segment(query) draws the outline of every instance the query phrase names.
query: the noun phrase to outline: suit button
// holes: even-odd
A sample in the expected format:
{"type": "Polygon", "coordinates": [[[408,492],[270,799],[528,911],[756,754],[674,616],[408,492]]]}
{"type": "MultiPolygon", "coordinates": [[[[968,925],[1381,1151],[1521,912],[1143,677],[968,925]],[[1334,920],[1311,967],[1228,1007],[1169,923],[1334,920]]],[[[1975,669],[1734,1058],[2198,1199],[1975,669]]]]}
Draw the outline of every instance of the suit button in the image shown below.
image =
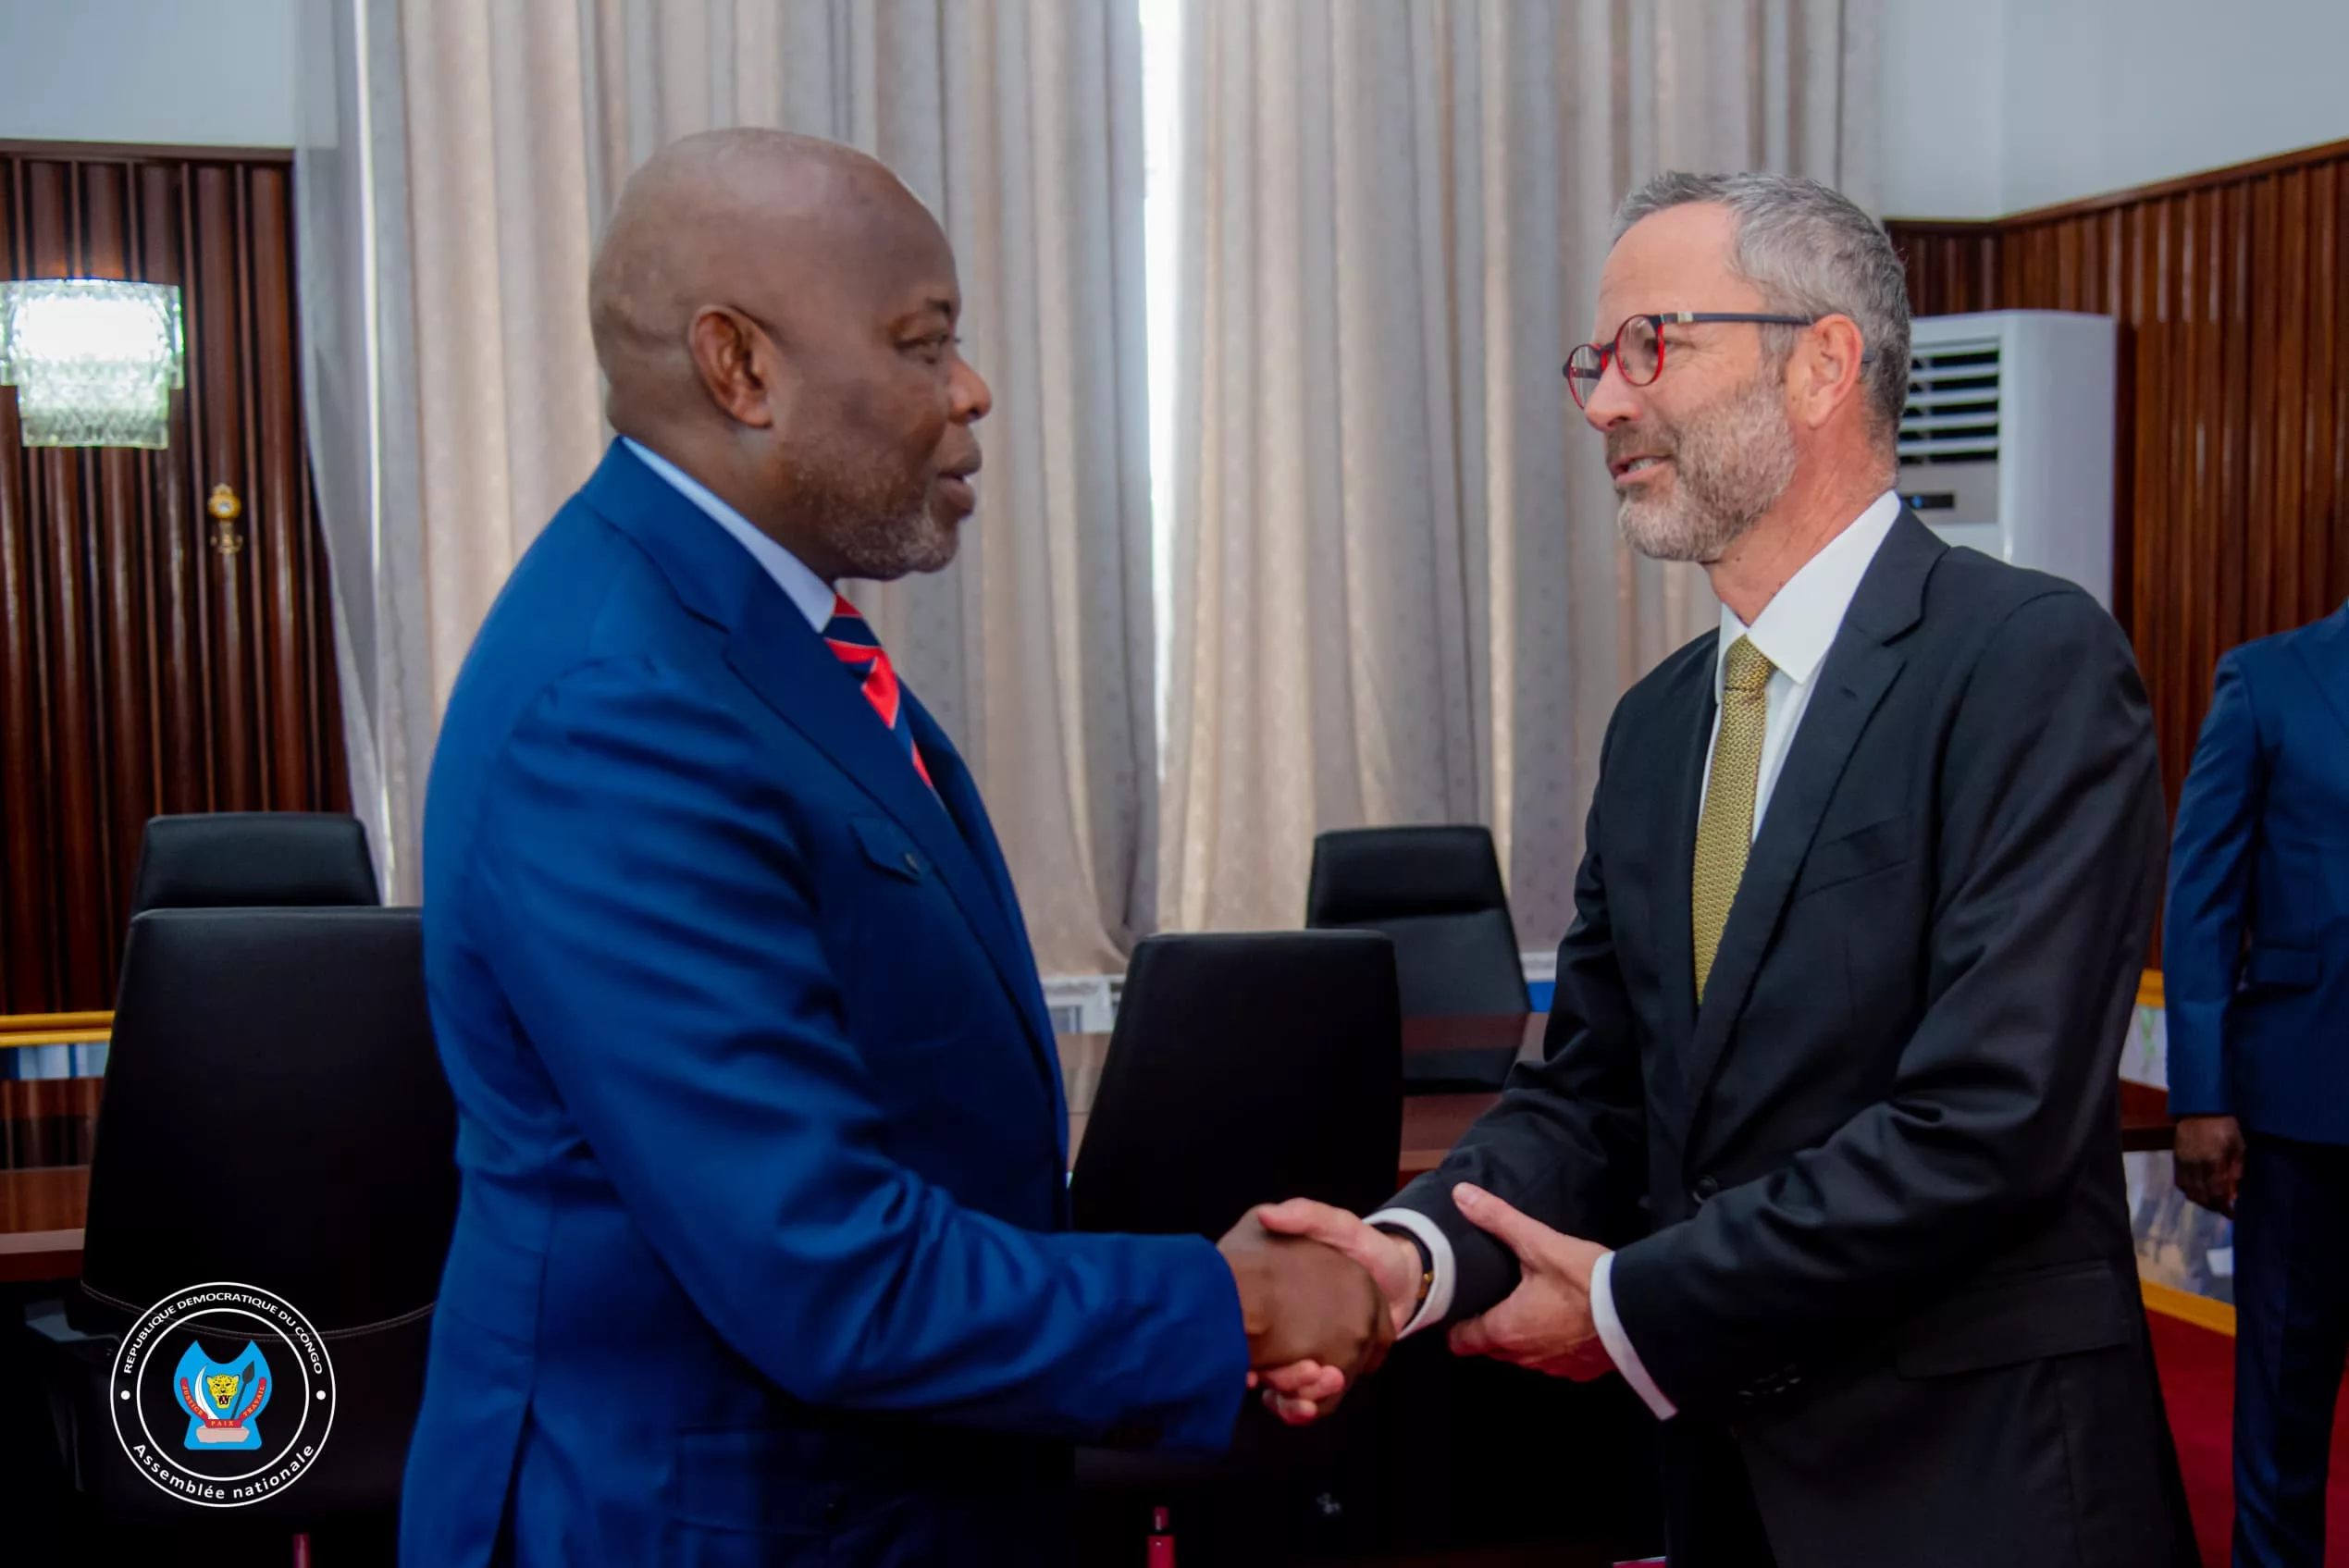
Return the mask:
{"type": "Polygon", "coordinates": [[[845,1510],[842,1500],[836,1498],[825,1501],[822,1511],[822,1520],[826,1526],[835,1526],[841,1522],[845,1510]]]}
{"type": "Polygon", "coordinates": [[[1721,1186],[1714,1177],[1709,1175],[1699,1178],[1691,1191],[1690,1196],[1693,1202],[1700,1206],[1718,1194],[1721,1186]]]}
{"type": "Polygon", "coordinates": [[[915,852],[909,850],[903,855],[903,863],[909,873],[919,875],[921,869],[920,861],[915,852]]]}

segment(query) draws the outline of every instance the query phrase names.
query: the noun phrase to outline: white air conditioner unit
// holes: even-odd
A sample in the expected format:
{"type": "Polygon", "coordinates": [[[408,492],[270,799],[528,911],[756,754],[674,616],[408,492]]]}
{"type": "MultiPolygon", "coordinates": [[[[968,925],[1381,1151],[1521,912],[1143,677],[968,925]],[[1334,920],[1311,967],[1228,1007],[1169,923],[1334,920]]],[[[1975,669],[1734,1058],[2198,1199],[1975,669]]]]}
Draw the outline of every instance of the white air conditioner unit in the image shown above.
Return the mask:
{"type": "Polygon", "coordinates": [[[1917,318],[1913,323],[1910,398],[1898,433],[1898,487],[1905,503],[1947,541],[2072,580],[2111,608],[2114,514],[2117,325],[2111,317],[2070,313],[2013,311],[1917,318]]]}

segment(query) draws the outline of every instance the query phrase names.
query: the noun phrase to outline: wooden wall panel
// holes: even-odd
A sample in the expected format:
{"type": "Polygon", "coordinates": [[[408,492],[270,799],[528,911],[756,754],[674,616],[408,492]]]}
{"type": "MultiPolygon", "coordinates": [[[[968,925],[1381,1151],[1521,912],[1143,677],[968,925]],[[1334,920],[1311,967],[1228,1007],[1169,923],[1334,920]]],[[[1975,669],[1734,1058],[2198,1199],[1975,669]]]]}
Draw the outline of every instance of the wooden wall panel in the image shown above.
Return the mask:
{"type": "Polygon", "coordinates": [[[283,154],[188,149],[121,149],[0,142],[0,278],[99,277],[179,284],[186,323],[187,390],[175,395],[167,451],[23,449],[12,389],[0,388],[0,1014],[108,1007],[142,827],[154,813],[239,809],[348,809],[322,544],[315,522],[298,389],[291,164],[283,154]],[[234,489],[245,512],[226,537],[204,509],[216,484],[234,489]]]}
{"type": "Polygon", "coordinates": [[[2114,315],[2120,324],[2116,506],[2116,611],[2131,632],[2156,709],[2166,782],[2173,805],[2206,710],[2216,658],[2239,642],[2314,621],[2349,599],[2349,142],[1988,223],[1890,222],[1907,266],[1912,307],[1921,315],[1993,309],[2059,309],[2114,315]]]}
{"type": "Polygon", "coordinates": [[[0,1170],[89,1164],[94,1143],[94,1127],[104,1080],[95,1076],[41,1080],[0,1080],[0,1170]]]}

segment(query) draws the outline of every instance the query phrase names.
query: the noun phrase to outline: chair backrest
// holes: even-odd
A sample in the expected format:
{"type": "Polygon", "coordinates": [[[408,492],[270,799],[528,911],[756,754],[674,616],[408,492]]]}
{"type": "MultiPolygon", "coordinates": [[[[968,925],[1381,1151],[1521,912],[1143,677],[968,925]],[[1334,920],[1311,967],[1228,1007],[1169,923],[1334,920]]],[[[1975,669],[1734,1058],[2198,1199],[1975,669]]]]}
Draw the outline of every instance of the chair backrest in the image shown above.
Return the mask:
{"type": "Polygon", "coordinates": [[[1116,1027],[1071,1179],[1071,1204],[1079,1229],[1219,1236],[1255,1204],[1304,1195],[1364,1212],[1393,1191],[1401,1130],[1400,1030],[1391,944],[1372,932],[1296,932],[1159,936],[1140,943],[1131,957],[1116,1027]]]}
{"type": "Polygon", "coordinates": [[[417,1312],[435,1301],[457,1202],[454,1106],[430,1034],[422,969],[419,914],[412,909],[225,909],[153,910],[131,922],[90,1176],[82,1290],[101,1309],[141,1311],[173,1290],[220,1279],[276,1292],[328,1334],[417,1312]]]}
{"type": "Polygon", "coordinates": [[[1394,940],[1402,1013],[1406,1017],[1521,1014],[1530,1006],[1504,886],[1490,833],[1480,825],[1391,827],[1323,833],[1316,838],[1305,924],[1310,928],[1378,931],[1394,940]]]}
{"type": "Polygon", "coordinates": [[[362,824],[352,816],[324,813],[253,812],[162,816],[152,819],[145,828],[131,907],[133,918],[151,909],[167,908],[377,905],[378,886],[362,824]]]}

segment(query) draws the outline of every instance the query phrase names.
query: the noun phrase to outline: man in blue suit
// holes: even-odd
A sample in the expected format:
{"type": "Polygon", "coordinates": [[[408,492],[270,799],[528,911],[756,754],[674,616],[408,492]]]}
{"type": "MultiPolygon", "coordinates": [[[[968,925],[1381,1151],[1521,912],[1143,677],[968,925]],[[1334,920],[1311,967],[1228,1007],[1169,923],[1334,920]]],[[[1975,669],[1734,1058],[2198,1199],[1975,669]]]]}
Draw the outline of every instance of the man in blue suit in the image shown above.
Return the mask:
{"type": "Polygon", "coordinates": [[[767,131],[693,137],[656,155],[624,193],[593,269],[590,313],[619,441],[522,561],[480,632],[451,700],[433,771],[425,838],[427,969],[438,1041],[459,1103],[463,1193],[404,1492],[402,1556],[412,1564],[1045,1562],[1063,1554],[1072,1444],[1111,1438],[1212,1449],[1227,1440],[1254,1366],[1321,1353],[1362,1370],[1391,1334],[1370,1278],[1339,1253],[1242,1225],[1224,1240],[1069,1234],[1065,1117],[1053,1040],[1014,893],[971,774],[834,583],[942,568],[971,508],[987,388],[957,353],[955,263],[937,223],[881,166],[842,148],[767,131]]]}
{"type": "Polygon", "coordinates": [[[2316,1567],[2322,1562],[2330,1437],[2349,1345],[2349,605],[2314,624],[2238,647],[2219,661],[2213,700],[2179,805],[2170,859],[2164,961],[2170,1110],[2180,1117],[2174,1167],[2179,1186],[2193,1202],[2233,1217],[2237,1320],[2233,1557],[2238,1568],[2316,1567]]]}

